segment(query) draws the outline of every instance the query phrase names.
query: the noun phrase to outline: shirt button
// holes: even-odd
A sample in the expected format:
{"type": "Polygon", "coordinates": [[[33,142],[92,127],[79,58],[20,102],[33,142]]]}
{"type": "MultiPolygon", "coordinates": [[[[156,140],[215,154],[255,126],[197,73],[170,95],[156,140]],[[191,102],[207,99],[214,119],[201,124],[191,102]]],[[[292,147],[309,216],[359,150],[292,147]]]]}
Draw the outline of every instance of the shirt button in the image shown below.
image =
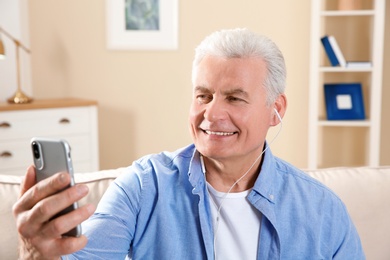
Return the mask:
{"type": "Polygon", "coordinates": [[[270,200],[274,200],[274,195],[270,194],[269,196],[270,200]]]}

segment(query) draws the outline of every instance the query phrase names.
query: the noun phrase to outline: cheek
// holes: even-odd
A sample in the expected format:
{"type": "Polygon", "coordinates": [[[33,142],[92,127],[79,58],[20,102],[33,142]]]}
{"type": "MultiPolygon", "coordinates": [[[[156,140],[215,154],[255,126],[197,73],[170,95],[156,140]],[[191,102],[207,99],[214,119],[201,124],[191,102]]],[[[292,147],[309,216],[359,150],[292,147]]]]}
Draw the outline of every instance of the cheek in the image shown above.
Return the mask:
{"type": "Polygon", "coordinates": [[[204,105],[203,105],[197,101],[195,100],[193,100],[190,107],[190,115],[196,116],[200,114],[201,114],[204,109],[204,105]]]}
{"type": "Polygon", "coordinates": [[[197,104],[192,104],[189,111],[188,122],[189,131],[192,139],[194,143],[196,143],[198,138],[197,137],[198,126],[200,125],[202,118],[200,111],[199,113],[200,109],[195,105],[197,104]]]}
{"type": "Polygon", "coordinates": [[[200,110],[194,102],[193,102],[190,107],[189,112],[189,121],[190,125],[195,126],[195,128],[198,123],[200,115],[200,110]]]}
{"type": "Polygon", "coordinates": [[[197,110],[194,108],[194,104],[191,104],[189,111],[189,115],[188,119],[189,117],[189,121],[191,124],[194,120],[196,113],[195,111],[197,110]]]}
{"type": "Polygon", "coordinates": [[[265,112],[263,115],[259,113],[255,113],[249,116],[250,115],[241,116],[239,119],[241,124],[246,126],[248,127],[248,131],[251,135],[253,133],[254,136],[258,136],[261,137],[265,136],[270,126],[271,121],[270,118],[269,113],[265,112]]]}

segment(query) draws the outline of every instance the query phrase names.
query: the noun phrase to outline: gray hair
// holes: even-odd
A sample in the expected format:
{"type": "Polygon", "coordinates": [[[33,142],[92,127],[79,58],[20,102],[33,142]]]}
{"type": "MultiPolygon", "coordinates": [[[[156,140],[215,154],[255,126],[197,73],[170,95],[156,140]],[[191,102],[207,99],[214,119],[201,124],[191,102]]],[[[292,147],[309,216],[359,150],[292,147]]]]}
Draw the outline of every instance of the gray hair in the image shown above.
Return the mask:
{"type": "Polygon", "coordinates": [[[286,69],[283,55],[275,43],[265,36],[256,34],[247,29],[232,29],[230,30],[223,30],[215,32],[205,38],[195,50],[195,56],[193,61],[192,76],[192,82],[194,82],[196,68],[204,57],[209,55],[230,58],[243,58],[258,57],[263,59],[266,64],[268,72],[266,78],[263,83],[267,93],[267,104],[271,105],[280,94],[284,93],[286,76],[286,69]]]}

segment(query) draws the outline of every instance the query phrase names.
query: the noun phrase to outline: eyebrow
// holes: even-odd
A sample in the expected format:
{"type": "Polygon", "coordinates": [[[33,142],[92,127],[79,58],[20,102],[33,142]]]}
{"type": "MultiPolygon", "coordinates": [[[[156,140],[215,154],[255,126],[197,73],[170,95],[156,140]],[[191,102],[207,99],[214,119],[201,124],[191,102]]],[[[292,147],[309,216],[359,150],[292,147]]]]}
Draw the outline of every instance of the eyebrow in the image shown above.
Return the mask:
{"type": "Polygon", "coordinates": [[[200,91],[201,92],[210,92],[212,91],[208,88],[204,86],[197,86],[194,88],[194,92],[200,91]]]}
{"type": "MultiPolygon", "coordinates": [[[[247,92],[240,88],[236,88],[232,89],[229,89],[222,92],[222,94],[226,96],[233,95],[238,95],[244,97],[249,97],[249,95],[247,92]]],[[[208,92],[212,93],[215,91],[203,86],[196,86],[194,90],[194,92],[198,92],[196,91],[203,92],[208,92]]]]}

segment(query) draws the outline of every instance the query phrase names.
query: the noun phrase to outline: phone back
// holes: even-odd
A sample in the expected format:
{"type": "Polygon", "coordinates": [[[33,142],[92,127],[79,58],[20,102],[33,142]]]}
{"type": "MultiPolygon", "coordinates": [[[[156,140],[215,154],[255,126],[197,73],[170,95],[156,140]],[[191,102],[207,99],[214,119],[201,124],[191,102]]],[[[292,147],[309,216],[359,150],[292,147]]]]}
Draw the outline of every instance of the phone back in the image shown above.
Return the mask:
{"type": "Polygon", "coordinates": [[[37,174],[37,182],[42,180],[56,173],[61,172],[67,172],[73,176],[73,169],[71,157],[70,152],[70,147],[66,141],[62,140],[51,139],[41,138],[33,138],[31,142],[32,146],[33,156],[37,174]]]}
{"type": "MultiPolygon", "coordinates": [[[[73,169],[71,156],[70,151],[70,147],[68,143],[64,140],[57,139],[37,138],[33,138],[31,141],[31,148],[32,148],[34,164],[36,169],[36,181],[38,182],[55,174],[59,172],[65,172],[69,173],[71,177],[71,181],[69,186],[75,185],[73,174],[73,169]]],[[[60,212],[51,219],[53,219],[62,215],[70,212],[78,208],[77,201],[71,205],[60,212]]],[[[63,235],[66,236],[74,236],[78,237],[81,233],[81,226],[79,225],[63,235]]]]}

